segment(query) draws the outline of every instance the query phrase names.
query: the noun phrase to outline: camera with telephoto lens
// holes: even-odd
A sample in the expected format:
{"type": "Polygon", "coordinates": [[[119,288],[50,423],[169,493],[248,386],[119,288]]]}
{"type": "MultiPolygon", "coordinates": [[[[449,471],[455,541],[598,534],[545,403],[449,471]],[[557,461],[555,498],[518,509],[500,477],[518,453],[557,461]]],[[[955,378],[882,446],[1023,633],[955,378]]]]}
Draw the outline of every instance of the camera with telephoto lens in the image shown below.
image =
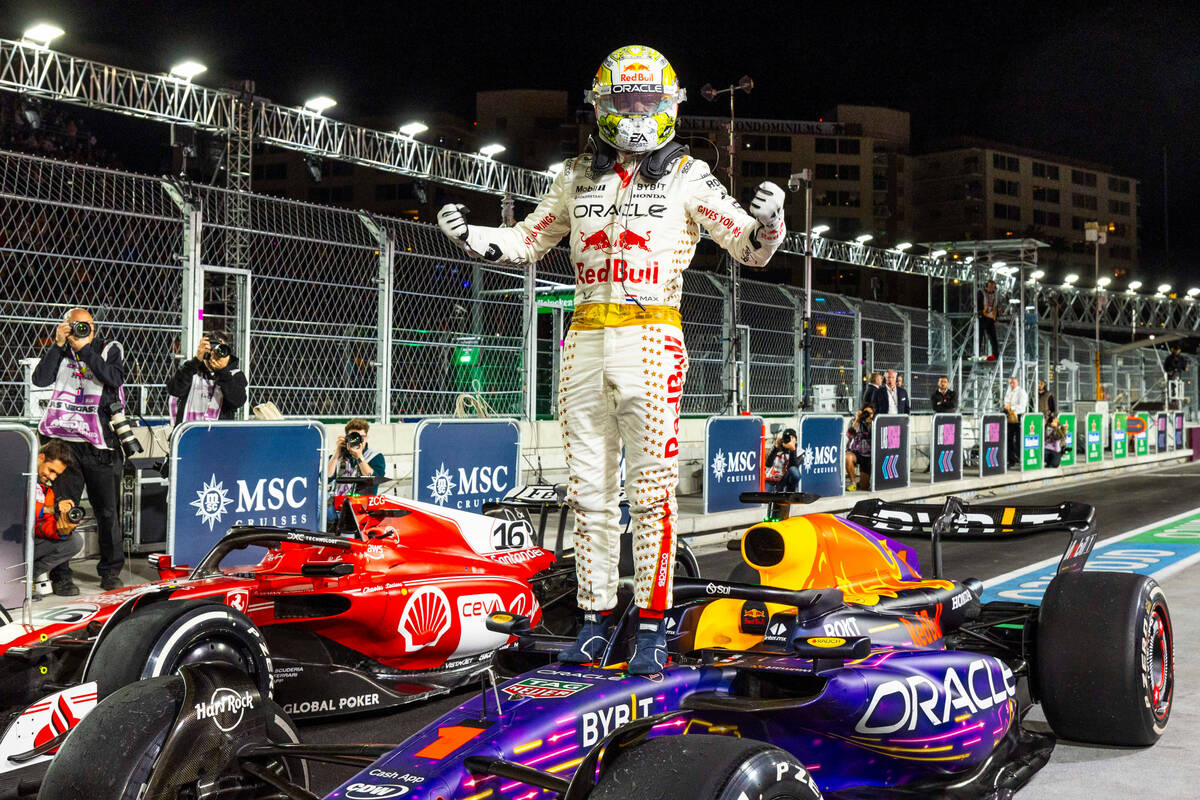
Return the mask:
{"type": "Polygon", "coordinates": [[[70,335],[75,338],[82,339],[86,338],[92,333],[92,325],[88,321],[78,320],[69,323],[70,327],[70,335]]]}
{"type": "Polygon", "coordinates": [[[358,431],[353,431],[345,434],[345,448],[348,452],[351,448],[361,446],[365,440],[363,434],[358,431]]]}
{"type": "Polygon", "coordinates": [[[126,456],[131,457],[142,452],[142,448],[131,428],[131,424],[124,414],[123,405],[117,401],[109,405],[111,416],[110,426],[116,435],[126,456]]]}
{"type": "Polygon", "coordinates": [[[205,360],[214,359],[223,359],[229,357],[232,353],[229,343],[220,340],[211,343],[209,349],[205,355],[205,360]]]}
{"type": "Polygon", "coordinates": [[[64,516],[66,520],[74,524],[78,524],[86,517],[86,513],[85,509],[79,506],[73,506],[65,512],[64,516]]]}

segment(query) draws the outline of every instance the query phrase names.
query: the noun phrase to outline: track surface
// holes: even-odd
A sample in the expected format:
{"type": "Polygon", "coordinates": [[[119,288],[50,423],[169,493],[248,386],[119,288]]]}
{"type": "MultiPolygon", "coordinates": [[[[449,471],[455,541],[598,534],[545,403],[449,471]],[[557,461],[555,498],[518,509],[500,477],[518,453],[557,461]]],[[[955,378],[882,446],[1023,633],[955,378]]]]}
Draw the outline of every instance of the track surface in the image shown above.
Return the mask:
{"type": "MultiPolygon", "coordinates": [[[[1096,506],[1101,540],[1200,505],[1200,463],[1045,491],[997,494],[994,500],[977,496],[972,502],[1009,502],[1034,505],[1053,505],[1068,499],[1096,506]]],[[[1108,757],[1139,760],[1137,787],[1147,796],[1176,797],[1176,773],[1195,768],[1170,757],[1173,742],[1184,740],[1183,725],[1192,729],[1185,740],[1200,732],[1196,714],[1184,707],[1184,695],[1196,696],[1181,675],[1175,713],[1164,740],[1148,751],[1089,748],[1060,743],[1050,764],[1019,797],[1031,800],[1041,797],[1108,797],[1114,782],[1098,774],[1096,761],[1108,757]],[[1056,786],[1058,772],[1073,772],[1087,764],[1085,773],[1069,775],[1068,785],[1056,786]],[[1156,762],[1152,769],[1145,769],[1149,760],[1156,762]]],[[[1031,563],[1062,554],[1065,541],[1060,535],[1037,535],[1029,537],[988,542],[947,541],[943,547],[945,571],[949,576],[987,579],[1031,563]]],[[[397,712],[301,726],[304,741],[339,743],[357,742],[398,743],[462,701],[469,691],[397,712]]],[[[313,790],[321,796],[355,773],[352,769],[312,763],[313,790]]],[[[740,560],[740,554],[724,550],[699,557],[703,576],[723,579],[740,560]]],[[[1186,622],[1200,614],[1197,592],[1187,592],[1178,597],[1187,603],[1171,603],[1178,634],[1197,627],[1186,622]]],[[[1200,566],[1192,566],[1166,584],[1171,599],[1171,583],[1195,583],[1200,574],[1200,566]]],[[[1177,636],[1180,662],[1196,649],[1192,641],[1177,636]]],[[[927,539],[908,538],[924,562],[929,551],[927,539]]]]}

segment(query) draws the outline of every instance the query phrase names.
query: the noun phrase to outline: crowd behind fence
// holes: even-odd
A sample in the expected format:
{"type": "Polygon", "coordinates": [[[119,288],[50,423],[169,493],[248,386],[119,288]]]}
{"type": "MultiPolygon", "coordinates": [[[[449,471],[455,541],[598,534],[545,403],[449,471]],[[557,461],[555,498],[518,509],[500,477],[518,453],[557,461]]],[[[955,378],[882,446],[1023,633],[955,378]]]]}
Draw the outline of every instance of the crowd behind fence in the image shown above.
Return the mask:
{"type": "MultiPolygon", "coordinates": [[[[240,198],[222,189],[0,151],[0,418],[26,417],[26,387],[21,360],[38,357],[52,338],[52,322],[75,304],[92,309],[104,337],[120,339],[125,349],[127,404],[146,416],[165,416],[168,402],[163,384],[203,330],[243,326],[248,352],[240,353],[250,380],[250,406],[271,400],[287,417],[367,417],[393,420],[454,413],[463,393],[475,394],[500,414],[552,416],[558,338],[569,323],[569,308],[534,307],[525,300],[531,288],[571,285],[573,272],[565,249],[552,250],[538,265],[535,276],[465,258],[434,226],[265,196],[240,198]],[[239,294],[230,289],[229,276],[245,279],[239,294]]],[[[735,387],[742,383],[752,413],[794,414],[802,397],[801,325],[805,301],[801,289],[741,277],[737,319],[742,336],[734,335],[728,272],[691,269],[684,274],[683,326],[691,361],[681,409],[686,416],[726,413],[735,387]]],[[[814,292],[810,372],[819,410],[851,412],[867,373],[895,368],[906,380],[914,412],[927,412],[938,375],[951,375],[956,357],[951,319],[939,312],[814,292]]],[[[1102,383],[1141,398],[1161,389],[1161,373],[1153,352],[1133,351],[1104,359],[1102,383]]],[[[1091,341],[1067,335],[1060,338],[1058,359],[1074,363],[1071,399],[1095,396],[1091,341]]],[[[1042,376],[1053,368],[1051,342],[1038,347],[1042,376]]]]}

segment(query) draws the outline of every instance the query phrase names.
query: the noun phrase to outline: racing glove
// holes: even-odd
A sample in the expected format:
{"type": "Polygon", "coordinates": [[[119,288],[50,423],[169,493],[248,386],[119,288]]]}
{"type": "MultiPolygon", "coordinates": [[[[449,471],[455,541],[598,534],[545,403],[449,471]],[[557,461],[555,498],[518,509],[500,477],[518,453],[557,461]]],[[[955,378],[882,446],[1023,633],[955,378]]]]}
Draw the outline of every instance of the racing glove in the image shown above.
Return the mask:
{"type": "Polygon", "coordinates": [[[487,242],[484,237],[484,229],[469,227],[464,218],[469,209],[463,204],[445,204],[437,214],[438,225],[442,232],[471,255],[495,261],[501,256],[498,244],[487,242]]]}
{"type": "Polygon", "coordinates": [[[786,232],[783,207],[785,195],[782,189],[771,181],[766,181],[759,185],[758,189],[750,205],[750,212],[761,225],[757,233],[757,240],[765,244],[775,244],[786,232]]]}

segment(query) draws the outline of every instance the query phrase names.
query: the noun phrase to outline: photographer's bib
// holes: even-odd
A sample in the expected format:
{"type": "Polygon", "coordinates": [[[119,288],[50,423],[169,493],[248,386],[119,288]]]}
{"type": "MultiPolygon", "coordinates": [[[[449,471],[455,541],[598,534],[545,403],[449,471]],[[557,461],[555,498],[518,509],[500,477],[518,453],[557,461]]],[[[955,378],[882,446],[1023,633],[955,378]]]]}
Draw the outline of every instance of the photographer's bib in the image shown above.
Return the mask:
{"type": "Polygon", "coordinates": [[[179,419],[179,399],[173,395],[169,401],[169,412],[172,420],[178,423],[194,421],[213,420],[219,419],[223,401],[223,392],[216,382],[197,373],[193,375],[183,412],[183,418],[179,419]]]}
{"type": "MultiPolygon", "coordinates": [[[[360,474],[356,464],[343,458],[339,461],[338,477],[354,477],[360,474]]],[[[334,491],[334,497],[349,494],[359,488],[351,484],[336,484],[334,491]]],[[[375,456],[379,454],[378,451],[365,447],[363,451],[363,460],[369,463],[375,456]]]]}
{"type": "MultiPolygon", "coordinates": [[[[99,410],[104,386],[73,354],[60,362],[51,397],[48,403],[45,415],[38,428],[39,432],[48,437],[71,441],[87,442],[99,449],[108,449],[99,410]]],[[[101,353],[101,358],[106,360],[111,347],[120,348],[120,343],[112,341],[105,346],[101,353]]]]}

